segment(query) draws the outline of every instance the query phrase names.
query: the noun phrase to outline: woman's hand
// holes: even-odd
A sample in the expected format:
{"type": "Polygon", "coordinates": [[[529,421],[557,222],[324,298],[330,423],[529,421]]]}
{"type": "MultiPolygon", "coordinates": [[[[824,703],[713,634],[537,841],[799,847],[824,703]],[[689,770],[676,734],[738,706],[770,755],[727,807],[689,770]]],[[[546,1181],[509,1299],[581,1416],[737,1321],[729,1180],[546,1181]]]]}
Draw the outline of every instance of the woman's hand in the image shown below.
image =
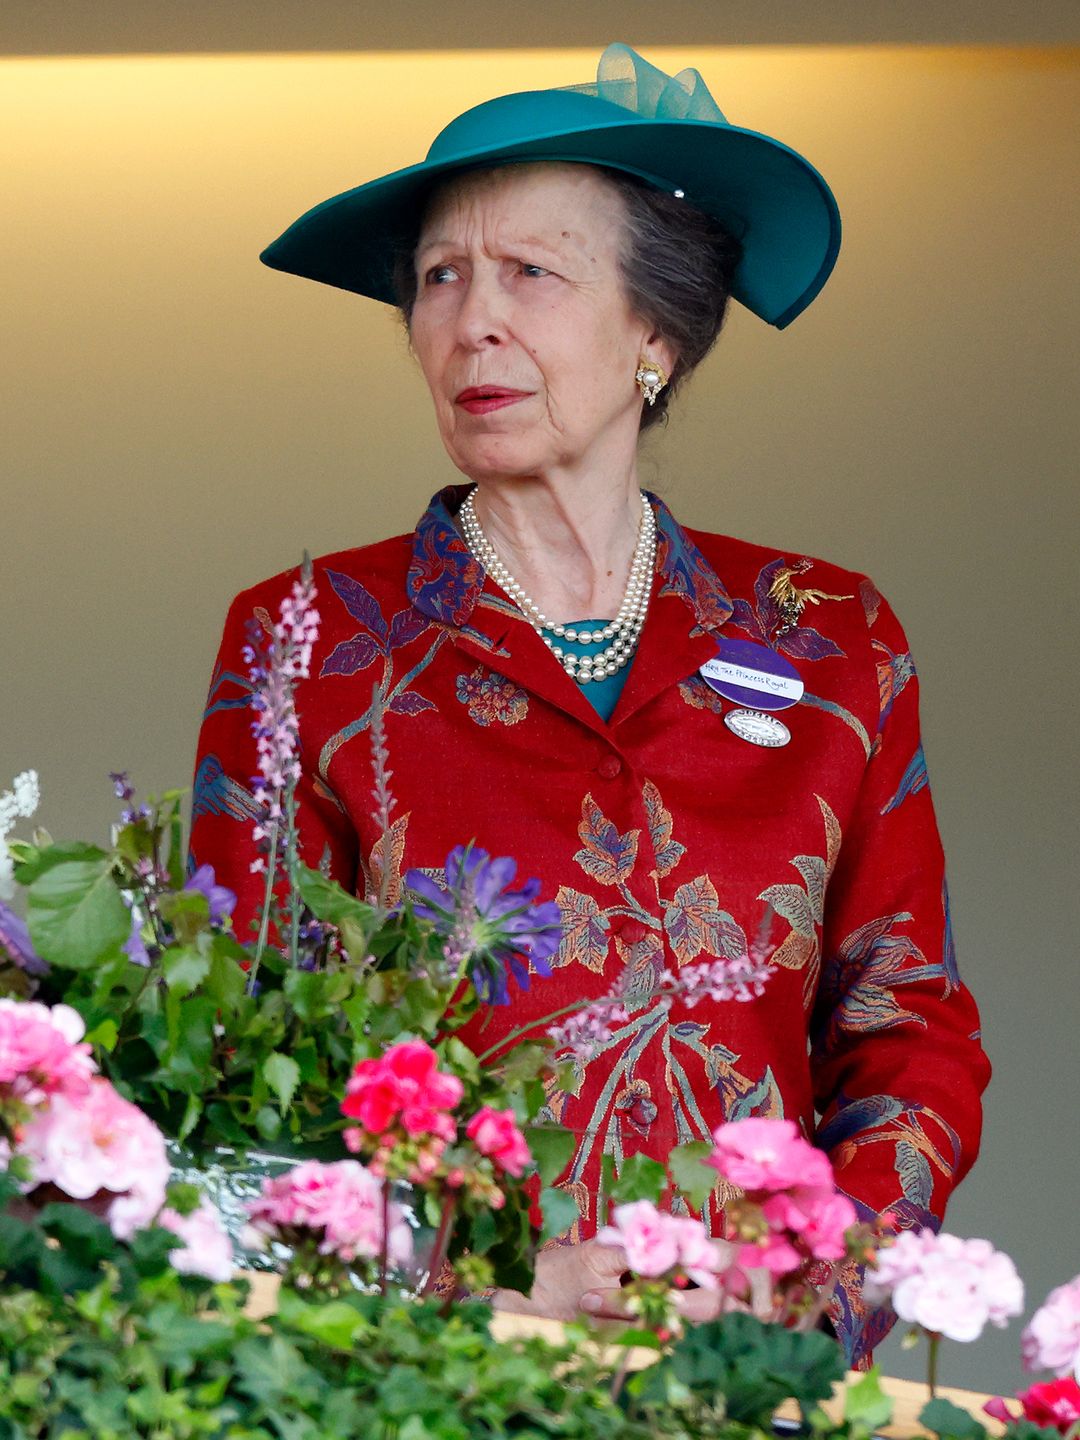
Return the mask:
{"type": "MultiPolygon", "coordinates": [[[[565,1321],[578,1319],[582,1313],[597,1319],[630,1320],[620,1279],[629,1270],[624,1249],[589,1240],[580,1244],[555,1246],[538,1255],[535,1281],[529,1296],[510,1290],[495,1290],[491,1303],[495,1309],[565,1321]]],[[[675,1305],[683,1317],[692,1324],[707,1321],[734,1310],[746,1311],[768,1319],[772,1309],[772,1283],[767,1271],[759,1270],[747,1273],[752,1288],[749,1302],[737,1301],[721,1292],[700,1288],[674,1292],[675,1305]]]]}

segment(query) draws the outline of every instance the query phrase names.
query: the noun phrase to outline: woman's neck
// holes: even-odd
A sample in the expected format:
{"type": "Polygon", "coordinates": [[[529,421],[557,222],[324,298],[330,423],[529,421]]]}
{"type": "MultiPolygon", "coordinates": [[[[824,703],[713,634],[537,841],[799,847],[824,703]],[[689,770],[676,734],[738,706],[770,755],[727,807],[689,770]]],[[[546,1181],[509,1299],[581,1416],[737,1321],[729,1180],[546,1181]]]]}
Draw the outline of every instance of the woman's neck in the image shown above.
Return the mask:
{"type": "Polygon", "coordinates": [[[559,624],[582,619],[610,619],[617,613],[623,597],[638,535],[642,502],[635,471],[614,481],[580,485],[545,477],[486,479],[479,482],[473,503],[480,524],[505,566],[541,610],[559,624]]]}

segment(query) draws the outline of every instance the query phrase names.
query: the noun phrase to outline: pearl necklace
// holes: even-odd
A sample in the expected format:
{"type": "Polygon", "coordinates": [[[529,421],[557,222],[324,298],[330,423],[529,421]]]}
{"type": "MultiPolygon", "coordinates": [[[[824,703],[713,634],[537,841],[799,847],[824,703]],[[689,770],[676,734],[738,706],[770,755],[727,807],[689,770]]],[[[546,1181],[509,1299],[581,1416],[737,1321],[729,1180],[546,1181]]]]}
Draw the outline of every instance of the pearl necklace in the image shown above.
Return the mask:
{"type": "Polygon", "coordinates": [[[613,675],[633,657],[646,616],[655,566],[656,542],[655,520],[651,504],[643,495],[638,536],[625,593],[616,617],[603,627],[590,631],[553,623],[525,592],[503,563],[482,528],[474,510],[475,489],[467,495],[458,512],[465,538],[470,550],[496,584],[509,595],[570,676],[581,684],[613,675]],[[556,642],[560,639],[588,643],[611,640],[611,644],[595,654],[582,656],[566,651],[556,642]]]}

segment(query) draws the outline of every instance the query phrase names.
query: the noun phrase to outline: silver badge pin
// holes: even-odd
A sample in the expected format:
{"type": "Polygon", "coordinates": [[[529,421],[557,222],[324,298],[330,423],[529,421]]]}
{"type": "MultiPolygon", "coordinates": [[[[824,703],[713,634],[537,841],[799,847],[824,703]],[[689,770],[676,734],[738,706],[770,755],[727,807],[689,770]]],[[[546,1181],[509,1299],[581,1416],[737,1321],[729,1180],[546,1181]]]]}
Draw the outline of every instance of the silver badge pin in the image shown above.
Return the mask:
{"type": "Polygon", "coordinates": [[[730,730],[741,738],[755,745],[772,748],[782,747],[791,741],[791,733],[787,726],[775,716],[761,711],[741,708],[729,711],[723,716],[724,722],[730,730]]]}

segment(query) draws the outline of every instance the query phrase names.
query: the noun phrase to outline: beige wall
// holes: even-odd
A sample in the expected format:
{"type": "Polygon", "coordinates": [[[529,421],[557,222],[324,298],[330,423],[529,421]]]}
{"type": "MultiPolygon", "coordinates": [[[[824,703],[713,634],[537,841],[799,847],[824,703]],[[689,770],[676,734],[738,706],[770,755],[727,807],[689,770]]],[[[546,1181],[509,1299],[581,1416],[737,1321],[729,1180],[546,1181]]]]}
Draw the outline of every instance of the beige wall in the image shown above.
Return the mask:
{"type": "MultiPolygon", "coordinates": [[[[697,63],[729,117],[792,142],[831,178],[847,225],[838,270],[820,300],[782,335],[739,311],[665,434],[651,443],[642,470],[687,522],[830,558],[873,574],[906,622],[923,678],[925,739],[951,871],[961,965],[982,1003],[995,1075],[983,1159],[950,1214],[952,1229],[988,1235],[1015,1255],[1036,1300],[1079,1270],[1076,903],[1077,415],[1078,52],[817,49],[649,50],[666,69],[697,63]]],[[[186,782],[206,680],[229,596],[299,557],[405,529],[450,472],[393,317],[374,304],[265,270],[256,252],[310,202],[420,156],[435,130],[456,111],[497,91],[588,79],[595,53],[463,54],[0,61],[2,352],[0,781],[30,764],[43,776],[42,821],[59,834],[104,834],[113,808],[105,771],[128,766],[144,789],[186,782]]],[[[976,1351],[946,1357],[949,1379],[986,1387],[1018,1383],[1017,1327],[976,1351]]],[[[912,1366],[894,1345],[885,1360],[895,1372],[912,1366]]]]}

